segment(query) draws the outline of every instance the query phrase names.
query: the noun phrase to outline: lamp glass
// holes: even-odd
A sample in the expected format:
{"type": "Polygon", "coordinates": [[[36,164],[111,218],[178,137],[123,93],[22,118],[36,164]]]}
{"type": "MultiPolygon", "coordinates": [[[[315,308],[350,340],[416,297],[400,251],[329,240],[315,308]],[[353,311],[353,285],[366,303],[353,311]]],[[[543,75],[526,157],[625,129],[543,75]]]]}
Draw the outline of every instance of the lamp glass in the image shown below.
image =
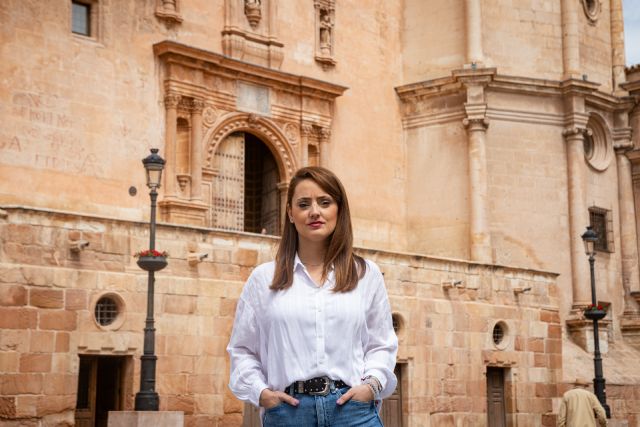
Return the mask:
{"type": "Polygon", "coordinates": [[[595,242],[597,241],[598,237],[597,233],[593,230],[591,226],[587,226],[587,230],[583,234],[581,237],[583,241],[585,252],[588,256],[595,254],[595,242]]]}
{"type": "Polygon", "coordinates": [[[159,188],[161,182],[162,168],[150,168],[150,167],[146,169],[147,177],[147,186],[150,188],[159,188]]]}

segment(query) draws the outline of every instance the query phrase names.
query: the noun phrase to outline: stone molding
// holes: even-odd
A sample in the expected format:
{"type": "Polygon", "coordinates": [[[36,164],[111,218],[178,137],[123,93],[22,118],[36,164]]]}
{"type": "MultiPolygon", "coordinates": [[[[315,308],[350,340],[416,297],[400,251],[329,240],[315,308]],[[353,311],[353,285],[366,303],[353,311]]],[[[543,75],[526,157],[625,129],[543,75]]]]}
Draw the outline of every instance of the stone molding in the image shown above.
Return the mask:
{"type": "Polygon", "coordinates": [[[213,158],[217,148],[222,141],[229,135],[235,132],[242,131],[248,131],[259,137],[272,148],[272,151],[277,154],[275,158],[280,170],[281,175],[288,183],[297,168],[297,163],[295,152],[288,142],[286,135],[277,125],[267,118],[248,113],[233,113],[225,116],[215,127],[210,129],[204,137],[206,150],[206,155],[204,163],[205,168],[213,168],[213,158]]]}

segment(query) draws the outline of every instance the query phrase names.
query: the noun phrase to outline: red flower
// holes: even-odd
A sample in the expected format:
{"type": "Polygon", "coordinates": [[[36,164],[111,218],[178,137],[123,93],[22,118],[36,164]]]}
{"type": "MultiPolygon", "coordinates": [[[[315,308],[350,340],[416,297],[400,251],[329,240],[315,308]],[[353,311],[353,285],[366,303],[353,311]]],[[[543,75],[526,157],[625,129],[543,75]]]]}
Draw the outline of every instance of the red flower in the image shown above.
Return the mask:
{"type": "Polygon", "coordinates": [[[153,250],[150,249],[146,250],[140,251],[134,254],[133,256],[137,258],[142,257],[167,257],[170,255],[165,251],[160,252],[154,249],[153,250]]]}
{"type": "Polygon", "coordinates": [[[597,305],[590,304],[585,310],[585,311],[600,310],[604,310],[603,306],[599,304],[597,305]]]}

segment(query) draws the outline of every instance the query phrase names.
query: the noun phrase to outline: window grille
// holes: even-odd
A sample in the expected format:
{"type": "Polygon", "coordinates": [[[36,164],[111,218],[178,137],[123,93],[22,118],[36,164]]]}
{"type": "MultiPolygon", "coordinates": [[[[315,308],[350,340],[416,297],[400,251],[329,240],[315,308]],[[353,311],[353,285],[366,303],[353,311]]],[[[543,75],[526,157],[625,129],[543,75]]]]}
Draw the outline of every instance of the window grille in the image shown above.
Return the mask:
{"type": "Polygon", "coordinates": [[[494,327],[493,329],[492,336],[494,344],[497,345],[501,344],[504,339],[505,335],[505,332],[504,327],[502,323],[497,323],[494,327]]]}
{"type": "Polygon", "coordinates": [[[119,308],[117,302],[110,297],[106,296],[99,299],[95,307],[95,317],[97,322],[102,326],[107,326],[113,323],[118,316],[119,312],[119,308]]]}
{"type": "Polygon", "coordinates": [[[598,238],[594,246],[595,250],[605,252],[613,252],[614,245],[613,244],[613,232],[611,211],[609,210],[597,207],[590,207],[589,212],[590,224],[594,232],[597,234],[598,238]]]}

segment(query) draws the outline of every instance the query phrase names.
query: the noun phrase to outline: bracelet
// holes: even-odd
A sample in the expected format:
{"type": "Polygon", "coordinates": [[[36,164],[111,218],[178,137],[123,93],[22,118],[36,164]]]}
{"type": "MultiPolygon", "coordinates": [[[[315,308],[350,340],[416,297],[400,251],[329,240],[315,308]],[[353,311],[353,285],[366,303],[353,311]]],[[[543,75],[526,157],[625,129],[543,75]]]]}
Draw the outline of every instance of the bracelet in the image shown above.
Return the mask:
{"type": "Polygon", "coordinates": [[[362,378],[361,379],[362,382],[370,387],[372,391],[374,396],[374,400],[379,400],[379,395],[382,390],[382,386],[380,382],[376,377],[372,375],[369,375],[362,378]]]}

